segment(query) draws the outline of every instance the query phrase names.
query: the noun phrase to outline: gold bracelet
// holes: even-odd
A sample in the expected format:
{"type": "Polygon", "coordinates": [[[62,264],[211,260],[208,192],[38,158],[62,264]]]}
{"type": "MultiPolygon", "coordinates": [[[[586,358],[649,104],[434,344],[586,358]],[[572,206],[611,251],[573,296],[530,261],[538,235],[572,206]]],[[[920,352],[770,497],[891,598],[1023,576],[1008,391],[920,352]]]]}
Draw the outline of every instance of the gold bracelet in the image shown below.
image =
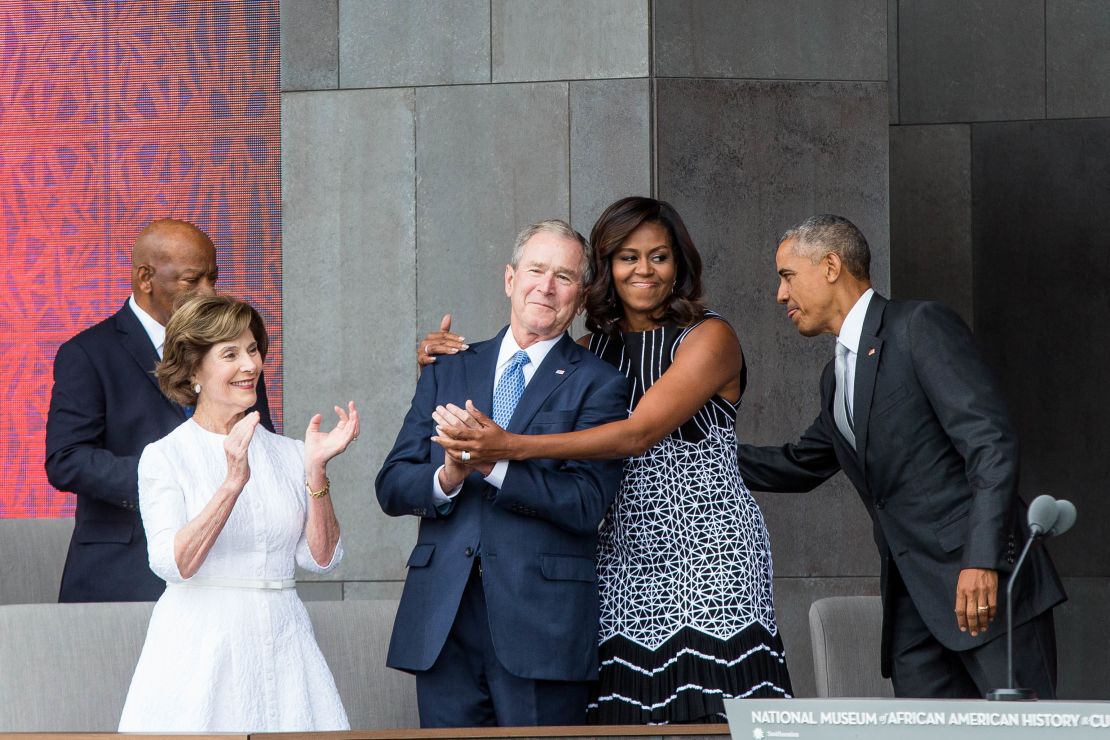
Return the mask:
{"type": "Polygon", "coordinates": [[[325,485],[320,491],[313,491],[306,480],[305,486],[309,496],[313,498],[321,498],[330,494],[330,482],[329,478],[325,474],[325,485]]]}

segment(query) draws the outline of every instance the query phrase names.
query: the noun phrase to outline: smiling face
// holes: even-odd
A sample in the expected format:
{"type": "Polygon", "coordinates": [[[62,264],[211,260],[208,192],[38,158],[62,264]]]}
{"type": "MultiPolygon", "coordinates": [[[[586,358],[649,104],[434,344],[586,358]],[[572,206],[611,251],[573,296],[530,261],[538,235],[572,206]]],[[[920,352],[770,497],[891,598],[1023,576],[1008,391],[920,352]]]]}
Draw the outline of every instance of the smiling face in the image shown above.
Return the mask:
{"type": "Polygon", "coordinates": [[[511,328],[518,345],[525,348],[536,342],[556,337],[567,329],[581,305],[583,296],[584,253],[582,246],[572,239],[547,231],[539,231],[524,244],[517,267],[505,266],[505,291],[511,302],[511,328]]]}
{"type": "Polygon", "coordinates": [[[197,414],[216,419],[227,419],[242,414],[256,403],[257,397],[256,387],[262,371],[263,360],[258,343],[248,327],[235,339],[215,344],[207,351],[193,377],[193,382],[201,384],[201,390],[197,403],[197,414]]]}
{"type": "Polygon", "coordinates": [[[795,252],[796,238],[790,238],[780,244],[776,254],[776,265],[780,280],[776,301],[786,306],[788,316],[803,336],[815,336],[822,333],[839,331],[839,320],[835,300],[835,286],[836,271],[827,254],[814,263],[809,256],[800,255],[795,252]]]}
{"type": "Polygon", "coordinates": [[[668,232],[661,223],[645,222],[635,229],[613,253],[611,260],[611,269],[613,284],[624,310],[624,328],[634,331],[644,331],[657,326],[656,318],[672,293],[677,274],[677,268],[672,247],[669,243],[668,232]]]}

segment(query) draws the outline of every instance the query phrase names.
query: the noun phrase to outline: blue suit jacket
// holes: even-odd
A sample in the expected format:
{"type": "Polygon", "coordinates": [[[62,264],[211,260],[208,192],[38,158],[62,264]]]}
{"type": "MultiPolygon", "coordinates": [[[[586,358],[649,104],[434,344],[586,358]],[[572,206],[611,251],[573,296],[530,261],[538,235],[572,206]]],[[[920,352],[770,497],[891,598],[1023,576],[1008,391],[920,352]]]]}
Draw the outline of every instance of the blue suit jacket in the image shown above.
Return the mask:
{"type": "MultiPolygon", "coordinates": [[[[62,579],[59,601],[155,601],[166,586],[149,568],[146,539],[138,509],[137,470],[139,457],[146,445],[166,435],[186,419],[183,408],[162,395],[153,372],[158,359],[154,346],[127,302],[116,314],[71,338],[58,349],[54,366],[54,384],[47,423],[45,468],[52,486],[77,495],[73,534],[62,579]]],[[[260,382],[257,409],[261,411],[263,425],[273,430],[264,387],[260,382]]]]}
{"type": "MultiPolygon", "coordinates": [[[[597,529],[616,494],[624,462],[536,460],[510,463],[500,491],[487,483],[479,473],[471,473],[447,514],[438,513],[433,495],[433,476],[445,457],[442,448],[428,440],[435,433],[431,414],[436,404],[473,402],[485,411],[491,408],[495,365],[504,331],[456,356],[443,356],[424,369],[402,429],[376,480],[377,496],[386,514],[421,516],[418,541],[408,561],[408,573],[395,624],[386,664],[407,671],[427,670],[434,664],[449,633],[480,544],[490,629],[497,657],[510,673],[528,679],[582,681],[597,676],[598,596],[596,578],[597,529]]],[[[564,335],[536,370],[508,426],[515,433],[560,433],[589,427],[627,417],[628,387],[625,377],[564,335]]]]}

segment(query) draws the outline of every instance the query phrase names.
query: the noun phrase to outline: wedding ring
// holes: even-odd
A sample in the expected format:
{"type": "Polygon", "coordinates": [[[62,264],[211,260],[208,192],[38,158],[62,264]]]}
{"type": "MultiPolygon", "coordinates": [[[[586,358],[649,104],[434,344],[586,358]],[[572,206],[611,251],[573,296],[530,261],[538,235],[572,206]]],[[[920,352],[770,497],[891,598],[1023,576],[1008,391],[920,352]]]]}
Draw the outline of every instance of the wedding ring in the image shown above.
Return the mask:
{"type": "Polygon", "coordinates": [[[431,356],[430,349],[430,344],[426,344],[424,350],[424,354],[427,355],[431,356]]]}
{"type": "Polygon", "coordinates": [[[978,611],[982,612],[985,611],[989,611],[989,606],[980,606],[979,608],[978,606],[978,611]]]}
{"type": "Polygon", "coordinates": [[[469,462],[471,458],[470,452],[465,450],[460,453],[460,458],[462,462],[469,462]]]}

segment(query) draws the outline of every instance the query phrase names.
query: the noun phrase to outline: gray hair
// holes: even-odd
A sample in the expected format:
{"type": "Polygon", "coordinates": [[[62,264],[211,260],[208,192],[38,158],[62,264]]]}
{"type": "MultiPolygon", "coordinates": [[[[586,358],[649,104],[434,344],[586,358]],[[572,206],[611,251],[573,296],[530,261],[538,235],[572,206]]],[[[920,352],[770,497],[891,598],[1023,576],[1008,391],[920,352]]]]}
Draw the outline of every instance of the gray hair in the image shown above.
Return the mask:
{"type": "Polygon", "coordinates": [[[819,214],[810,217],[783,233],[779,240],[780,244],[789,239],[795,239],[794,254],[807,257],[814,263],[829,253],[837,253],[848,272],[858,279],[869,280],[870,252],[869,246],[862,232],[849,220],[841,216],[830,214],[819,214]]]}
{"type": "Polygon", "coordinates": [[[558,219],[549,219],[534,223],[524,228],[517,236],[513,249],[510,263],[514,269],[518,267],[523,251],[524,246],[533,236],[544,232],[553,234],[577,242],[582,250],[582,285],[587,285],[592,281],[593,271],[592,248],[584,236],[575,230],[565,221],[558,219]]]}

